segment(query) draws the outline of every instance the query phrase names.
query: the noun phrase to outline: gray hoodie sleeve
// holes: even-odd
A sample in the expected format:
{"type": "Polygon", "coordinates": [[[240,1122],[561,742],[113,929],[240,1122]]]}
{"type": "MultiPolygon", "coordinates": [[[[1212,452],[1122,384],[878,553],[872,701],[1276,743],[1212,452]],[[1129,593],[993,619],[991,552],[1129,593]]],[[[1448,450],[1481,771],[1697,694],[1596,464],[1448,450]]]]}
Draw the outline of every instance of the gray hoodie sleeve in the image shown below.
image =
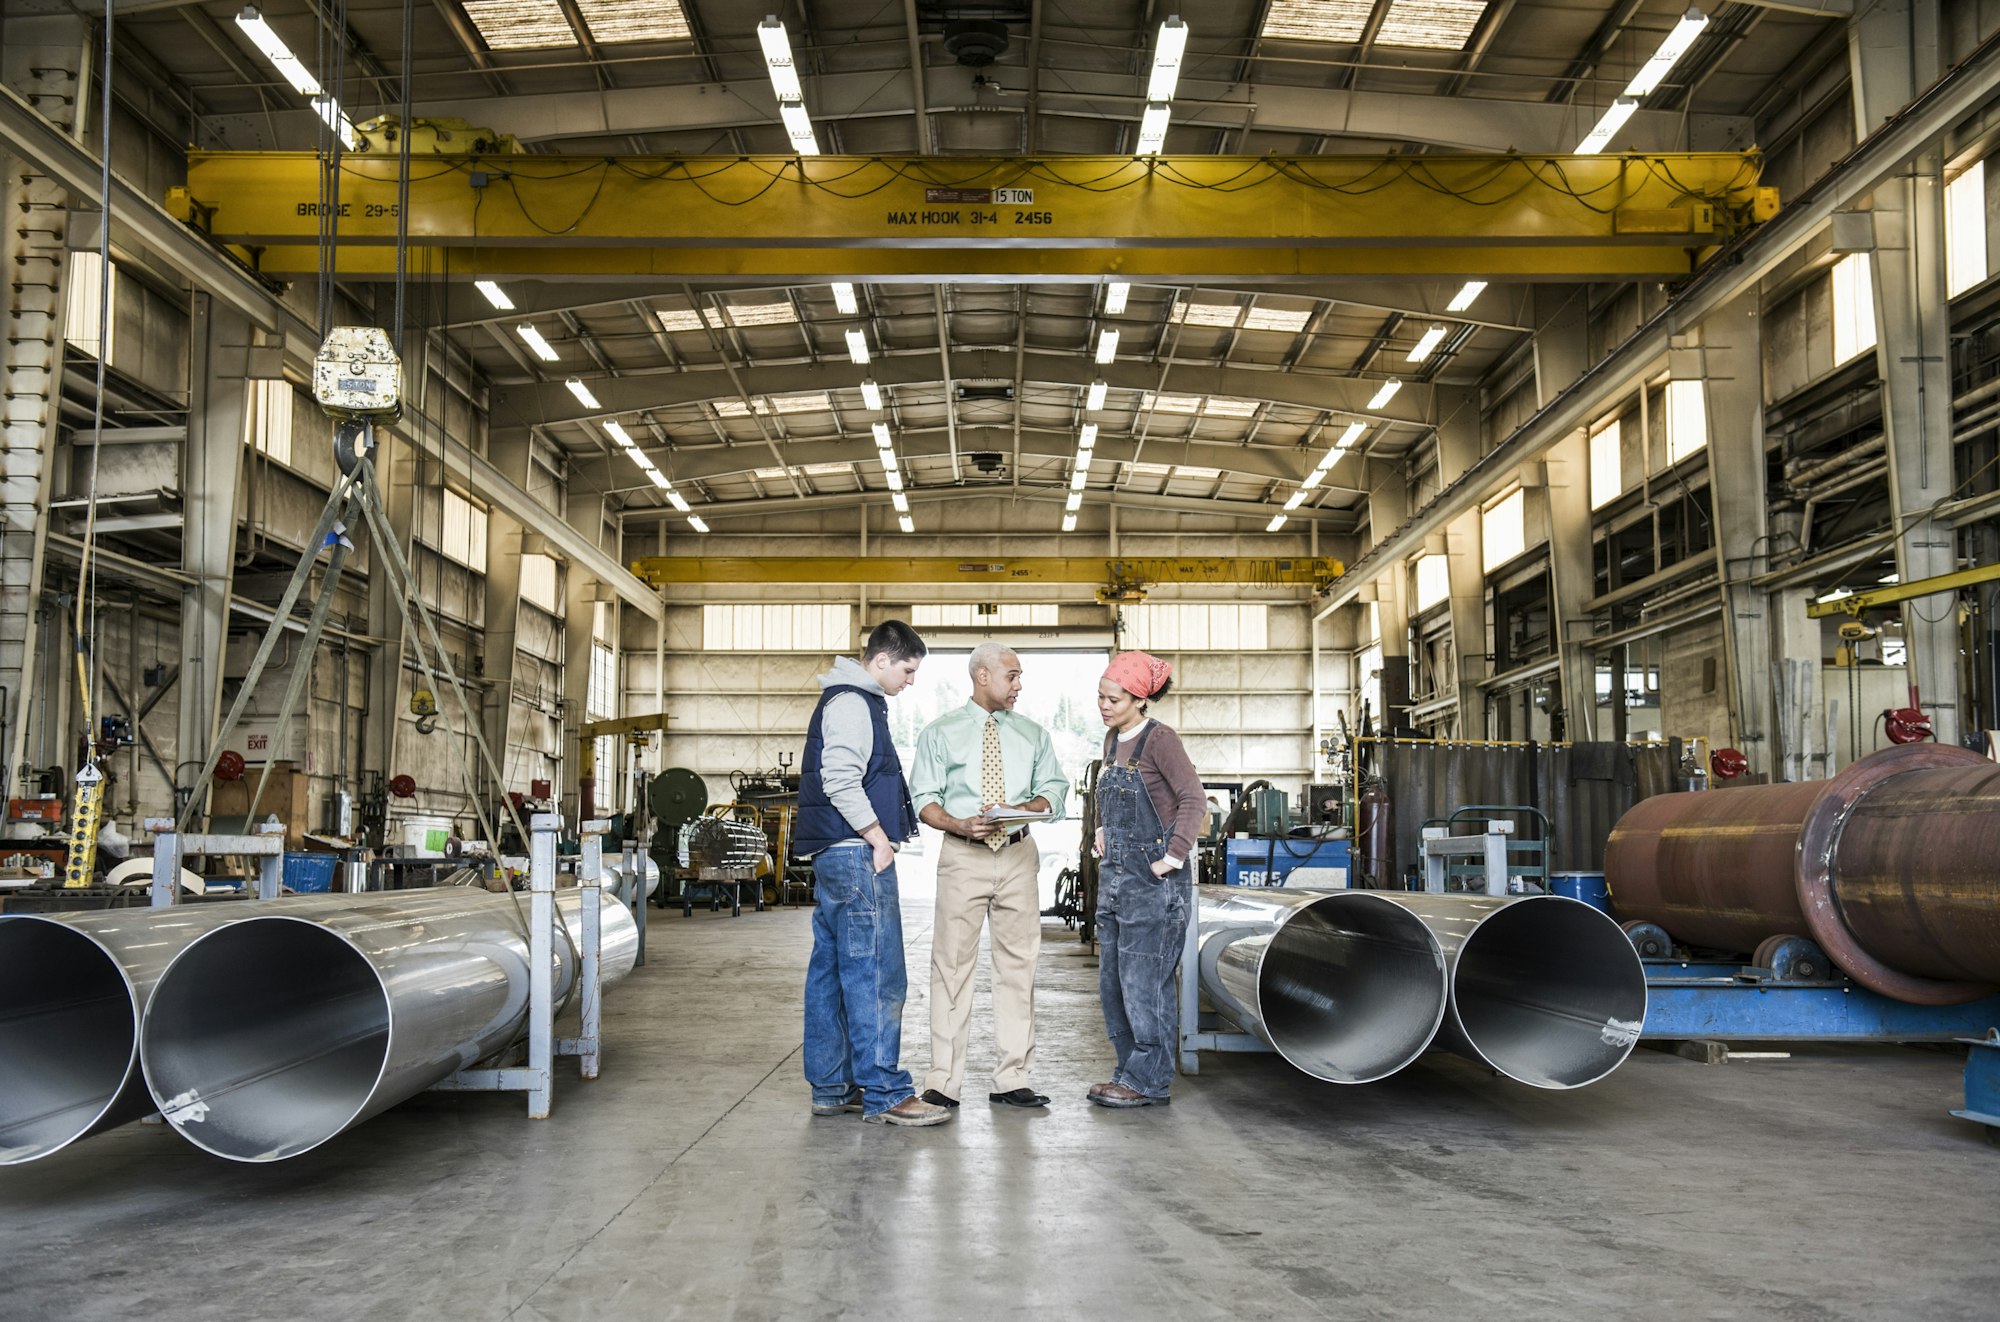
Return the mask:
{"type": "Polygon", "coordinates": [[[828,799],[857,835],[876,823],[877,817],[863,788],[864,773],[873,751],[873,728],[867,704],[858,693],[846,692],[835,695],[827,704],[822,716],[821,782],[828,799]]]}

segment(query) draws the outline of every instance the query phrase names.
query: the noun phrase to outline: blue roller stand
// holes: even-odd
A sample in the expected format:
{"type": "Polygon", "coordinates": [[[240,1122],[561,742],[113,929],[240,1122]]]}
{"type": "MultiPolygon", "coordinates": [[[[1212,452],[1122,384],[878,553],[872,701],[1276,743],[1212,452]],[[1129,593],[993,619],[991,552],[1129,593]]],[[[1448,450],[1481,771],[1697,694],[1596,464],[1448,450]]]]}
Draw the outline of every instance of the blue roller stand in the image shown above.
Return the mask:
{"type": "Polygon", "coordinates": [[[2000,996],[1958,1006],[1918,1006],[1885,998],[1843,977],[1821,980],[1787,979],[1733,961],[1649,960],[1645,960],[1648,1002],[1641,1039],[1668,1040],[1712,1039],[1735,1042],[1831,1041],[1874,1042],[1952,1041],[1980,1032],[2000,1020],[2000,996]]]}
{"type": "Polygon", "coordinates": [[[1226,840],[1224,848],[1224,884],[1238,886],[1283,886],[1291,873],[1301,868],[1337,869],[1345,880],[1350,880],[1350,841],[1276,837],[1226,840]]]}
{"type": "Polygon", "coordinates": [[[1964,1107],[1950,1114],[1985,1125],[1989,1139],[2000,1137],[2000,1030],[1989,1029],[1984,1038],[1964,1038],[1969,1048],[1964,1073],[1964,1107]]]}

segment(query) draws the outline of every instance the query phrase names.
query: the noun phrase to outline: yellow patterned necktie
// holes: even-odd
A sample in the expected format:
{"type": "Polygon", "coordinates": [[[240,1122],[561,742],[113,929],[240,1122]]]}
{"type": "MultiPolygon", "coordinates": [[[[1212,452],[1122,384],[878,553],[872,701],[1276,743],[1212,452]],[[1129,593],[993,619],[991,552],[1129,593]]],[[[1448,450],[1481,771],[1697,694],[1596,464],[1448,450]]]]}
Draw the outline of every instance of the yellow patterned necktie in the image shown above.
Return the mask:
{"type": "MultiPolygon", "coordinates": [[[[982,801],[986,804],[1005,803],[1004,769],[997,716],[990,714],[983,727],[982,750],[982,801]]],[[[1005,830],[986,836],[984,843],[996,853],[1006,845],[1005,830]]]]}

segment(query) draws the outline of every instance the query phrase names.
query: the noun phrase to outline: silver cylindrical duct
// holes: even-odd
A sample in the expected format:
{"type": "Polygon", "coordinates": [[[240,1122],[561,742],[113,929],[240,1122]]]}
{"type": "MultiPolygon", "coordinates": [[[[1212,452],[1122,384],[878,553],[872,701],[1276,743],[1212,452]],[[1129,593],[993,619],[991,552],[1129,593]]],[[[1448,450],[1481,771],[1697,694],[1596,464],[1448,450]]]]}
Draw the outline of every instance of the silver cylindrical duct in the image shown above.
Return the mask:
{"type": "Polygon", "coordinates": [[[1435,1035],[1446,1010],[1445,964],[1439,943],[1414,914],[1371,891],[1314,892],[1219,886],[1197,887],[1201,984],[1220,1011],[1271,1046],[1291,1064],[1316,1078],[1335,1083],[1366,1083],[1396,1072],[1420,1055],[1435,1035]]]}
{"type": "Polygon", "coordinates": [[[149,1114],[154,1108],[140,1069],[139,1032],[141,1015],[166,964],[195,938],[248,911],[241,901],[221,901],[159,909],[137,908],[72,915],[0,915],[0,1166],[43,1158],[77,1140],[149,1114]]]}
{"type": "Polygon", "coordinates": [[[1385,892],[1381,896],[1421,920],[1441,945],[1450,971],[1450,1009],[1437,1043],[1517,1081],[1540,1088],[1569,1089],[1595,1082],[1615,1070],[1630,1055],[1643,1025],[1647,1001],[1644,967],[1634,947],[1614,921],[1593,906],[1562,896],[1496,897],[1385,892]]]}
{"type": "MultiPolygon", "coordinates": [[[[141,1040],[147,1083],[162,1113],[186,1137],[211,1153],[250,1163],[297,1156],[509,1045],[524,1025],[529,1003],[528,899],[465,887],[369,896],[283,900],[259,904],[255,914],[191,942],[165,970],[144,1017],[141,1040]]],[[[631,971],[638,933],[629,913],[610,896],[602,896],[601,968],[607,984],[631,971]]],[[[559,924],[555,945],[557,1005],[574,986],[577,956],[559,924]]],[[[557,891],[556,904],[571,933],[579,929],[583,891],[557,891]]]]}

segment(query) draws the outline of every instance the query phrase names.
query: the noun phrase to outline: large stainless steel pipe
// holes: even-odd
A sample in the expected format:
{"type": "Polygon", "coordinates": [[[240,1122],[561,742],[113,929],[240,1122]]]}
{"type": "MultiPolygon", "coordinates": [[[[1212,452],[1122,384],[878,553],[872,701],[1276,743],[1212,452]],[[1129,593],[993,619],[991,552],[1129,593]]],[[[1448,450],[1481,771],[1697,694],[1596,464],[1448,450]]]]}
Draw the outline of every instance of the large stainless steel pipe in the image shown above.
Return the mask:
{"type": "Polygon", "coordinates": [[[247,912],[242,902],[225,901],[158,909],[138,908],[73,915],[0,915],[0,1166],[43,1158],[85,1137],[136,1119],[154,1109],[142,1075],[139,1050],[140,1017],[166,964],[195,938],[247,912]]]}
{"type": "Polygon", "coordinates": [[[1420,920],[1441,947],[1449,970],[1450,1008],[1436,1043],[1523,1083],[1546,1089],[1569,1089],[1595,1082],[1615,1070],[1633,1051],[1645,1017],[1647,997],[1643,963],[1619,926],[1593,906],[1562,896],[1499,897],[1382,892],[1380,896],[1420,920]]]}
{"type": "Polygon", "coordinates": [[[1317,1079],[1346,1084],[1370,1082],[1396,1072],[1423,1052],[1438,1028],[1446,1009],[1445,965],[1439,943],[1416,916],[1376,891],[1315,892],[1203,885],[1196,890],[1201,983],[1219,1010],[1267,1043],[1291,1064],[1317,1079]]]}
{"type": "MultiPolygon", "coordinates": [[[[141,1044],[147,1083],[164,1116],[186,1137],[209,1152],[239,1161],[264,1162],[296,1157],[510,1044],[526,1020],[529,1001],[529,948],[522,919],[528,902],[468,887],[382,895],[266,902],[252,915],[191,942],[164,971],[142,1023],[141,1044]]],[[[627,974],[634,965],[638,933],[630,915],[612,896],[602,894],[601,970],[607,984],[627,974]]],[[[559,927],[555,944],[558,1006],[574,986],[577,956],[559,927]]],[[[579,929],[583,891],[557,891],[557,907],[571,931],[579,929]]]]}
{"type": "Polygon", "coordinates": [[[1830,780],[1657,796],[1640,801],[1619,820],[1606,847],[1606,874],[1620,917],[1653,922],[1686,943],[1746,954],[1771,935],[1808,935],[1846,973],[1868,989],[1910,1003],[1943,1005],[1979,999],[2000,985],[2000,800],[2000,767],[1963,748],[1919,743],[1880,751],[1853,763],[1830,780]]]}

